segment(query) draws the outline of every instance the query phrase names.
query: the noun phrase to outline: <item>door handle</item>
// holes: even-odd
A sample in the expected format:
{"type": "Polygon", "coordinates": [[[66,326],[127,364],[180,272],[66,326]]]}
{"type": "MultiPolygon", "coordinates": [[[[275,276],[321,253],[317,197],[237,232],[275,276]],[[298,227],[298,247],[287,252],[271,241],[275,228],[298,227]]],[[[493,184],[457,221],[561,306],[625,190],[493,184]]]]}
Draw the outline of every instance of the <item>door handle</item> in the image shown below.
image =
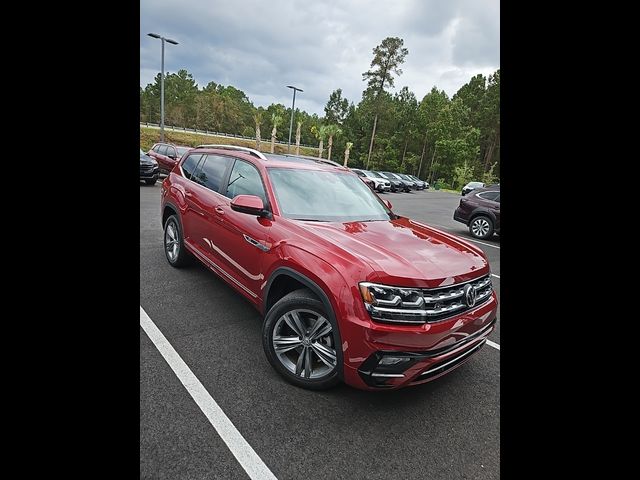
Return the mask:
{"type": "Polygon", "coordinates": [[[215,206],[215,212],[220,215],[224,215],[224,211],[221,207],[217,206],[216,208],[215,206]]]}

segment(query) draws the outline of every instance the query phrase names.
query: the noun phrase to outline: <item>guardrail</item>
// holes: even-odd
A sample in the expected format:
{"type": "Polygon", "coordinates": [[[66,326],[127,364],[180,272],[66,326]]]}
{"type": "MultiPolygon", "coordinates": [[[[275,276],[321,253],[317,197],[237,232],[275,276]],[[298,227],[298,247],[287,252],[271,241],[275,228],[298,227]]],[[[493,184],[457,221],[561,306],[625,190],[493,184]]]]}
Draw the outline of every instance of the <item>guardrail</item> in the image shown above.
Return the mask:
{"type": "MultiPolygon", "coordinates": [[[[237,138],[255,141],[255,137],[249,137],[236,134],[232,134],[213,131],[194,129],[191,128],[174,126],[165,124],[165,130],[180,131],[205,135],[214,136],[219,136],[233,138],[237,138]]],[[[140,125],[150,128],[160,128],[160,124],[149,122],[140,122],[140,125]]],[[[317,150],[318,147],[304,144],[300,144],[301,147],[310,148],[317,150]]],[[[287,142],[276,140],[275,144],[287,145],[287,142]]],[[[268,138],[269,139],[262,139],[262,142],[270,143],[272,139],[268,138]]],[[[291,143],[293,147],[296,143],[291,143]]]]}

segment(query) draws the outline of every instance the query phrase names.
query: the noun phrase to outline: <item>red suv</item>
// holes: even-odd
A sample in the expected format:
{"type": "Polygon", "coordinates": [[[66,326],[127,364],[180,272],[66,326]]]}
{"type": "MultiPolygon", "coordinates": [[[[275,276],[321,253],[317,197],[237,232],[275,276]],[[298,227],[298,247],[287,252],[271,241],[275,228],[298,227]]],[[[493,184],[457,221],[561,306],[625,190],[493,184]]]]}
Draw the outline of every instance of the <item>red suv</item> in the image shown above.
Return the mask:
{"type": "Polygon", "coordinates": [[[180,146],[164,143],[156,143],[148,153],[148,155],[156,160],[160,170],[164,173],[169,173],[184,154],[189,151],[192,147],[180,146]]]}
{"type": "Polygon", "coordinates": [[[483,347],[496,322],[497,298],[493,291],[488,260],[481,250],[459,238],[393,213],[390,204],[376,196],[354,173],[343,167],[311,162],[295,162],[242,147],[207,145],[192,149],[162,183],[161,204],[165,254],[170,265],[179,268],[195,257],[250,301],[264,317],[261,339],[268,362],[289,382],[309,389],[325,389],[342,380],[356,388],[375,390],[396,388],[428,382],[455,369],[483,347]]]}

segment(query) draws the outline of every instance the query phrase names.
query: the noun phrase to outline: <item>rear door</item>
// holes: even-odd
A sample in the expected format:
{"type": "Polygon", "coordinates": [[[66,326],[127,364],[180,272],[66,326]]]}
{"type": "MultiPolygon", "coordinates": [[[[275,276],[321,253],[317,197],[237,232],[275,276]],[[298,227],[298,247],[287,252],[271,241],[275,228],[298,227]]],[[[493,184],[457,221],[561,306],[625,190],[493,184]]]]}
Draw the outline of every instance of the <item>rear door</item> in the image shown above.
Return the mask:
{"type": "Polygon", "coordinates": [[[171,171],[174,167],[177,162],[178,158],[177,157],[177,153],[176,148],[170,145],[167,145],[166,153],[165,157],[167,166],[167,170],[171,171]]]}
{"type": "Polygon", "coordinates": [[[213,263],[218,266],[222,263],[221,256],[211,245],[221,235],[222,221],[221,217],[224,213],[219,205],[227,199],[220,192],[221,186],[227,177],[229,169],[233,163],[233,159],[227,156],[207,154],[200,160],[197,168],[192,175],[191,189],[187,193],[187,201],[191,212],[190,223],[192,247],[196,248],[205,258],[209,263],[213,263]]]}

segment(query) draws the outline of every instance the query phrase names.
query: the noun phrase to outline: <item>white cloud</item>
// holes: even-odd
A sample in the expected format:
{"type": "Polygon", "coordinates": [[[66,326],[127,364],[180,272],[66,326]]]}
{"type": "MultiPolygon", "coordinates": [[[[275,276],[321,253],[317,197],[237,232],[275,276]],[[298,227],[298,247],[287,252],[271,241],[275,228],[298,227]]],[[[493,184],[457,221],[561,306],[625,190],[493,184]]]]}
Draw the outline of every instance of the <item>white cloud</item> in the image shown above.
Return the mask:
{"type": "Polygon", "coordinates": [[[322,115],[324,105],[333,89],[342,88],[345,97],[357,104],[365,87],[361,74],[369,69],[373,48],[388,36],[400,36],[409,52],[402,67],[404,74],[395,79],[395,91],[406,85],[421,99],[434,85],[452,95],[476,73],[490,74],[499,67],[499,0],[397,0],[393,2],[358,0],[345,1],[329,0],[304,1],[286,0],[237,0],[233,2],[198,0],[141,0],[140,82],[143,87],[152,81],[160,66],[160,41],[146,36],[151,31],[179,41],[179,45],[166,45],[164,68],[172,73],[183,67],[192,74],[201,87],[212,81],[242,89],[256,105],[266,106],[273,102],[291,105],[291,91],[285,85],[293,84],[306,90],[296,96],[296,105],[310,113],[322,115]]]}

